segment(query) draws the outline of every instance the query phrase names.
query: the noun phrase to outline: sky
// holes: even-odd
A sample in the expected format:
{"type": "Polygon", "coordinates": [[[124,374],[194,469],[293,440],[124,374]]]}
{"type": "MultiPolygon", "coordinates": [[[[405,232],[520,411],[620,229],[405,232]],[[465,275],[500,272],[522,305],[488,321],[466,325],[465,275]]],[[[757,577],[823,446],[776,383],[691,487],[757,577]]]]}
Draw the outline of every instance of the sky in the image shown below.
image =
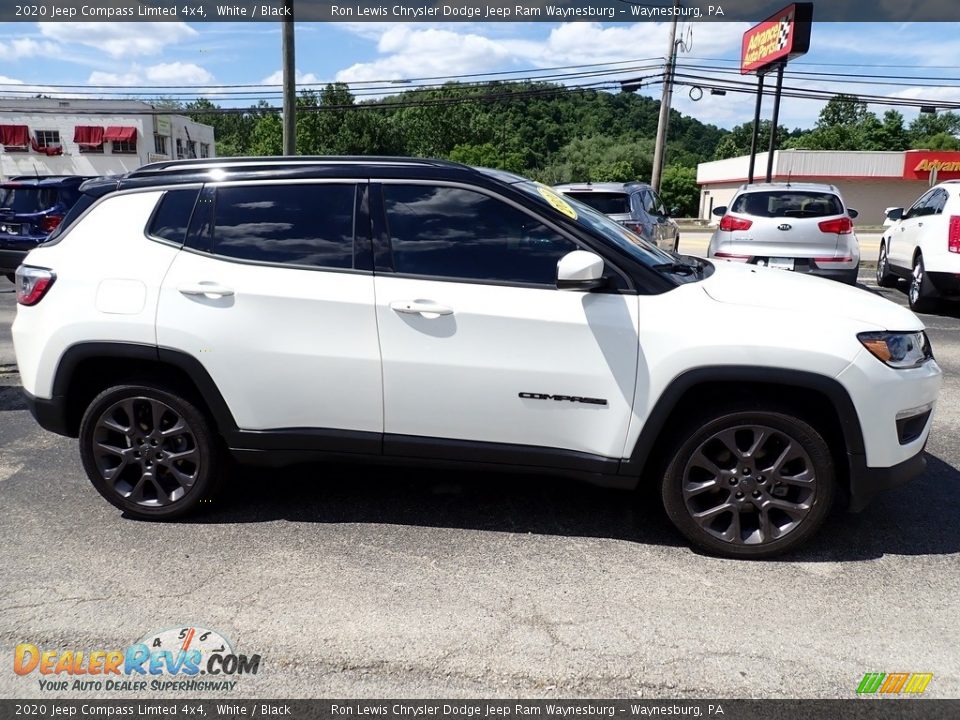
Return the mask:
{"type": "MultiPolygon", "coordinates": [[[[532,71],[561,66],[617,63],[592,81],[625,79],[622,69],[657,64],[666,52],[668,25],[664,23],[339,23],[297,23],[296,28],[297,77],[301,83],[385,81],[466,74],[532,71]]],[[[104,86],[96,92],[134,92],[134,86],[193,86],[279,84],[281,79],[281,25],[274,23],[0,23],[0,95],[15,92],[69,93],[67,86],[104,86]]],[[[790,63],[789,72],[870,74],[864,85],[840,77],[787,76],[786,85],[945,102],[960,102],[960,35],[957,24],[814,23],[809,54],[790,63]]],[[[701,68],[738,69],[741,37],[747,23],[694,23],[680,26],[679,36],[686,42],[678,62],[701,67],[681,71],[703,77],[712,72],[701,68]]],[[[705,122],[727,128],[753,120],[753,96],[733,93],[717,97],[706,91],[698,102],[690,98],[690,87],[677,87],[672,107],[705,122]]],[[[824,102],[785,97],[780,122],[789,127],[812,127],[824,102]]],[[[159,88],[138,92],[150,98],[176,90],[159,88]]],[[[660,85],[639,91],[659,99],[660,85]]],[[[917,115],[916,109],[900,108],[908,121],[917,115]]],[[[255,97],[264,93],[264,88],[242,88],[255,97]]],[[[877,104],[870,109],[880,114],[888,108],[877,104]]],[[[772,102],[766,100],[764,114],[769,118],[772,102]]],[[[736,72],[723,77],[742,81],[736,72]]]]}

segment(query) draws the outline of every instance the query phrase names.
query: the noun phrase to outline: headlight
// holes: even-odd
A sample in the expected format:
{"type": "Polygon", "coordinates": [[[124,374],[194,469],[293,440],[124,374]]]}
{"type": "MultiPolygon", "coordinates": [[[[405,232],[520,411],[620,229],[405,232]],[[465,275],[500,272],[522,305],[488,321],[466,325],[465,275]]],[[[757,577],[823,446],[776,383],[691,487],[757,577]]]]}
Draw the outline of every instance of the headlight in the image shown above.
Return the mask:
{"type": "Polygon", "coordinates": [[[870,353],[889,366],[897,369],[916,368],[933,357],[931,346],[924,331],[906,333],[898,332],[867,332],[858,334],[858,338],[870,353]]]}

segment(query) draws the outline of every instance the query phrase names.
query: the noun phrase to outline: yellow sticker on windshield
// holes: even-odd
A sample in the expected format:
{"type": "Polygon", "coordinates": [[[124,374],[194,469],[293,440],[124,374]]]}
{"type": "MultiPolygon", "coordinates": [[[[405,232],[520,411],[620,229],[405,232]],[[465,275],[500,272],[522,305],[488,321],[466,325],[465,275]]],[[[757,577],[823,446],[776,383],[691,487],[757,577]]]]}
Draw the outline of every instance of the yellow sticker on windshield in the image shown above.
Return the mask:
{"type": "Polygon", "coordinates": [[[550,188],[544,185],[537,184],[537,188],[542,197],[554,208],[572,219],[576,220],[578,216],[573,207],[565,200],[550,188]]]}

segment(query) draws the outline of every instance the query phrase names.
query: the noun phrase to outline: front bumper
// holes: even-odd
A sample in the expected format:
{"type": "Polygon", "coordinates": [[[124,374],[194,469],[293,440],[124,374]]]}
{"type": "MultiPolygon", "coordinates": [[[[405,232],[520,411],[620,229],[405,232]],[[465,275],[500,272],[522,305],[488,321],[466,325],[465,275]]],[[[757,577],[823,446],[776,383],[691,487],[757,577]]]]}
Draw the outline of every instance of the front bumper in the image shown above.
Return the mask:
{"type": "Polygon", "coordinates": [[[905,484],[923,473],[926,467],[925,452],[922,450],[915,455],[891,467],[873,468],[867,466],[865,455],[849,455],[850,480],[849,485],[850,497],[849,508],[850,512],[861,512],[875,496],[882,492],[905,484]]]}

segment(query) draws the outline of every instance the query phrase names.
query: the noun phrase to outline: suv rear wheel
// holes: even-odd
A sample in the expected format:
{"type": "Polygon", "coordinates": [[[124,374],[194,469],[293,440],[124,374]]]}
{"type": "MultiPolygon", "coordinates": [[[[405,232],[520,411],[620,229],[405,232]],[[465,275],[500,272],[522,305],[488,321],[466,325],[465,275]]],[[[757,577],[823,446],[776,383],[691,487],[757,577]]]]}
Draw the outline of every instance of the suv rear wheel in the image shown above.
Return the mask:
{"type": "Polygon", "coordinates": [[[774,411],[722,410],[708,414],[691,424],[667,469],[662,486],[662,497],[667,514],[676,527],[695,545],[711,554],[741,558],[769,557],[795,549],[819,529],[829,512],[835,488],[833,461],[826,442],[812,426],[788,414],[774,411]]]}
{"type": "Polygon", "coordinates": [[[922,255],[918,253],[914,261],[914,265],[908,291],[908,298],[910,309],[915,312],[924,313],[929,313],[934,311],[936,303],[936,292],[926,273],[922,255]]]}
{"type": "Polygon", "coordinates": [[[205,416],[195,405],[165,389],[149,385],[131,384],[107,388],[91,402],[83,416],[80,429],[80,452],[85,471],[96,489],[111,503],[132,516],[148,519],[170,519],[184,515],[204,500],[209,500],[217,489],[221,471],[220,449],[217,438],[205,416]]]}

